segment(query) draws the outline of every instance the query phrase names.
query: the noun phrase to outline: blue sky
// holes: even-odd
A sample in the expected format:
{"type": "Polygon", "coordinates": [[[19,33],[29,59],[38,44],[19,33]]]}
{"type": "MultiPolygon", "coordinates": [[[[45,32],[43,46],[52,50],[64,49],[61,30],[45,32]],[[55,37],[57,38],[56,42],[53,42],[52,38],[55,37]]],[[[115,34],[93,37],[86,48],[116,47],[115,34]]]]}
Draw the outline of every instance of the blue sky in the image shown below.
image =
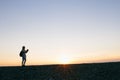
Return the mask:
{"type": "Polygon", "coordinates": [[[27,65],[34,64],[56,64],[60,62],[56,60],[61,56],[66,56],[70,59],[71,63],[93,62],[108,61],[119,61],[120,55],[120,35],[120,1],[118,0],[0,0],[0,38],[1,36],[0,45],[1,43],[0,48],[1,48],[0,53],[1,58],[0,59],[1,63],[0,65],[19,65],[21,59],[20,59],[18,55],[20,50],[23,45],[24,45],[31,50],[30,51],[27,56],[28,56],[28,60],[27,65]]]}

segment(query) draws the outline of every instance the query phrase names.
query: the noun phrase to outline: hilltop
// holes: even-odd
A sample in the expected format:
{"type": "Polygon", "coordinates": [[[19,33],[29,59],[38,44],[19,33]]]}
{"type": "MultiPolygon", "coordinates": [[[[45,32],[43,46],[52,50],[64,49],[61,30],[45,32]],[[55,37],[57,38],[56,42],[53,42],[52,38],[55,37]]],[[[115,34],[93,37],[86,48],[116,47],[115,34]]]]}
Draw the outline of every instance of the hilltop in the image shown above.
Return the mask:
{"type": "Polygon", "coordinates": [[[78,64],[62,65],[46,65],[30,66],[22,67],[18,66],[10,67],[0,67],[0,80],[120,80],[120,62],[113,62],[109,63],[99,63],[83,64],[78,64]]]}

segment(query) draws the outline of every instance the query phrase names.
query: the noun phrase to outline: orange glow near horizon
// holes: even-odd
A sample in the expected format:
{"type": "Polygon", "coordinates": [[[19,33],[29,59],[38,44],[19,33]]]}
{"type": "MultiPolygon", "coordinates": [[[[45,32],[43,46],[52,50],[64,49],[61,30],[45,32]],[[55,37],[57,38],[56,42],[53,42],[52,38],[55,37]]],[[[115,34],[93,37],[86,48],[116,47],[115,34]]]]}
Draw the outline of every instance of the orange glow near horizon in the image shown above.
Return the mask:
{"type": "MultiPolygon", "coordinates": [[[[26,66],[27,65],[45,65],[60,64],[77,64],[88,63],[92,63],[111,62],[120,61],[120,55],[115,55],[111,54],[107,55],[107,54],[103,56],[98,55],[96,56],[86,56],[82,55],[79,57],[75,57],[75,56],[70,54],[69,52],[69,54],[66,52],[62,53],[58,53],[60,54],[55,56],[54,54],[54,58],[52,58],[49,56],[45,58],[43,57],[44,58],[40,57],[42,58],[30,56],[28,53],[27,58],[26,66]]],[[[17,57],[9,59],[6,58],[0,61],[0,66],[21,66],[21,57],[17,56],[19,57],[15,56],[17,57]]]]}

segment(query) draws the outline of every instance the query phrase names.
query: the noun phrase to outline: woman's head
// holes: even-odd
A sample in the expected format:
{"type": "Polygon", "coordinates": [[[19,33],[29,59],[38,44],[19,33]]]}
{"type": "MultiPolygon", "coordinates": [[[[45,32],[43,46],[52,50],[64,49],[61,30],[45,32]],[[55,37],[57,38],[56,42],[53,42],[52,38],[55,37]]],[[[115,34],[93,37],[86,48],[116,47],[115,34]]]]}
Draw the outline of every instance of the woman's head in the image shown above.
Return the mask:
{"type": "Polygon", "coordinates": [[[23,46],[22,49],[25,49],[25,46],[23,46]]]}

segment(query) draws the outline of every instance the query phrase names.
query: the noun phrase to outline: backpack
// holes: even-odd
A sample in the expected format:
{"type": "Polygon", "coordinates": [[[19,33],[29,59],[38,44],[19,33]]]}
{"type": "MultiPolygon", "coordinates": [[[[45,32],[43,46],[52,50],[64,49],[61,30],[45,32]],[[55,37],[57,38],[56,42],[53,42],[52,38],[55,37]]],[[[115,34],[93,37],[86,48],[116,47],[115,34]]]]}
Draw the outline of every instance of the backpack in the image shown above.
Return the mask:
{"type": "Polygon", "coordinates": [[[21,58],[23,54],[22,50],[19,55],[21,58]]]}

